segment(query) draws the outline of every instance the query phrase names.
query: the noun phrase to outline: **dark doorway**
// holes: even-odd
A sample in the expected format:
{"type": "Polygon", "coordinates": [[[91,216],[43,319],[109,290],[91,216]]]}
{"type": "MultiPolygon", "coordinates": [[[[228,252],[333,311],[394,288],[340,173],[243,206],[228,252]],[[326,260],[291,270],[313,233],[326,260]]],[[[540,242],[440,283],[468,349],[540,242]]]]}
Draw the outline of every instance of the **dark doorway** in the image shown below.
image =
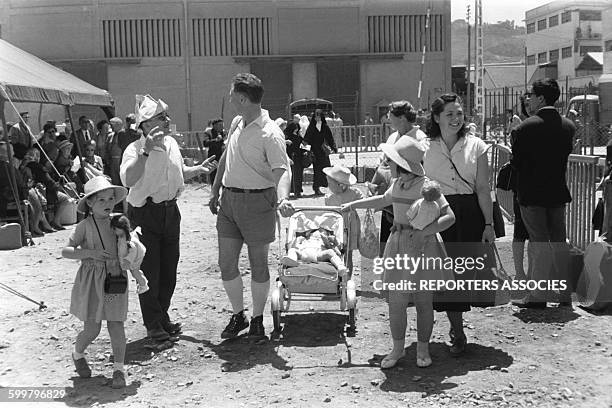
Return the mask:
{"type": "Polygon", "coordinates": [[[317,62],[318,97],[329,100],[333,103],[334,110],[341,118],[345,125],[355,123],[355,114],[357,106],[356,94],[359,89],[360,84],[359,80],[360,76],[359,71],[360,68],[359,61],[354,59],[343,59],[339,60],[317,62]]]}

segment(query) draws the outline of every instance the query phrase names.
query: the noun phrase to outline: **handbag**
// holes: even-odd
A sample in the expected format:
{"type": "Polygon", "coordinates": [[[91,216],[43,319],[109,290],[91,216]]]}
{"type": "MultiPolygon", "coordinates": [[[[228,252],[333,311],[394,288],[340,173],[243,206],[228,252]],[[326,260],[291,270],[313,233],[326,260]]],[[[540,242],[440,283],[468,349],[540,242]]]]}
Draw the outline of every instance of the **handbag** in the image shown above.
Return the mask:
{"type": "Polygon", "coordinates": [[[378,231],[374,218],[372,209],[367,209],[365,215],[363,232],[360,237],[359,244],[359,251],[362,256],[369,259],[373,259],[379,256],[379,244],[380,246],[378,231]]]}
{"type": "Polygon", "coordinates": [[[503,282],[512,280],[505,270],[495,243],[483,243],[484,247],[484,267],[481,271],[476,268],[474,278],[482,282],[489,282],[489,290],[472,290],[470,294],[470,305],[477,307],[490,307],[505,304],[510,301],[510,292],[502,289],[503,282]]]}
{"type": "MultiPolygon", "coordinates": [[[[105,293],[110,294],[122,294],[126,292],[127,288],[127,277],[122,274],[114,276],[107,272],[104,283],[104,289],[105,293]]],[[[105,247],[95,218],[92,217],[93,221],[99,236],[103,249],[105,249],[105,247]]],[[[106,262],[104,266],[106,272],[106,262]]]]}
{"type": "Polygon", "coordinates": [[[505,224],[499,203],[496,198],[493,202],[493,225],[495,234],[497,238],[505,237],[505,224]]]}
{"type": "Polygon", "coordinates": [[[301,159],[302,168],[306,168],[310,167],[313,163],[314,159],[314,155],[311,151],[303,149],[300,149],[301,159]]]}
{"type": "MultiPolygon", "coordinates": [[[[500,207],[496,199],[492,201],[493,205],[493,209],[492,213],[493,217],[493,227],[497,238],[504,237],[505,235],[505,224],[503,219],[503,215],[500,207]]],[[[460,178],[463,181],[470,186],[471,185],[466,179],[462,177],[454,163],[449,156],[449,160],[452,166],[456,173],[460,178]]]]}
{"type": "Polygon", "coordinates": [[[501,166],[497,176],[496,187],[502,190],[508,191],[512,191],[516,190],[517,182],[516,177],[516,173],[513,168],[510,162],[508,162],[501,166]]]}

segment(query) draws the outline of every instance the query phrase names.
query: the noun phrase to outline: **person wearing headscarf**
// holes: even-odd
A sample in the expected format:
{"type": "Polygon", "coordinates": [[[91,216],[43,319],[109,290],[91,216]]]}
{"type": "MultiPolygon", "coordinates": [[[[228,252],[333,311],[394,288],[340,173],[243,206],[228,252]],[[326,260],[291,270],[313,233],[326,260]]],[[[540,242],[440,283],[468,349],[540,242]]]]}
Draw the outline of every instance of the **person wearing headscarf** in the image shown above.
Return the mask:
{"type": "Polygon", "coordinates": [[[338,153],[331,130],[326,122],[324,112],[320,109],[316,109],[311,119],[304,138],[307,143],[311,145],[311,150],[314,155],[314,164],[313,162],[314,172],[313,189],[315,195],[323,195],[319,188],[328,186],[326,177],[323,171],[324,168],[331,167],[329,156],[332,152],[338,153]]]}

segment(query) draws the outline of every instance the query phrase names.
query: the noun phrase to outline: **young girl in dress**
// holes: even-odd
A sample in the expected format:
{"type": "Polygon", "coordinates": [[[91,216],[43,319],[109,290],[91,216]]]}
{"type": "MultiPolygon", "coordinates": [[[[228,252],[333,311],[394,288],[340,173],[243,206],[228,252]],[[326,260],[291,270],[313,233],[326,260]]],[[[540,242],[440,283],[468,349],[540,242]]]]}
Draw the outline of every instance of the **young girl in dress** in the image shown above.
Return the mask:
{"type": "Polygon", "coordinates": [[[91,377],[91,370],[85,358],[85,350],[97,337],[101,329],[101,321],[106,320],[111,342],[114,360],[112,382],[112,388],[121,388],[126,386],[124,363],[126,344],[124,322],[127,318],[128,298],[128,290],[121,294],[106,294],[104,288],[107,273],[115,276],[125,274],[121,269],[118,257],[117,240],[110,223],[110,215],[116,203],[121,202],[128,193],[124,187],[112,185],[103,175],[91,179],[84,185],[85,195],[79,202],[77,209],[87,215],[76,227],[69,239],[68,245],[62,250],[62,256],[71,259],[81,259],[81,265],[77,273],[72,290],[70,312],[85,324],[83,330],[78,334],[72,356],[77,373],[83,378],[91,377]]]}
{"type": "MultiPolygon", "coordinates": [[[[421,198],[421,189],[427,180],[421,163],[425,150],[424,144],[408,136],[401,136],[395,144],[383,144],[381,148],[390,161],[391,172],[394,178],[392,184],[384,195],[367,198],[343,205],[343,211],[349,211],[360,208],[370,208],[381,209],[389,205],[393,205],[394,221],[391,234],[385,247],[384,259],[395,258],[397,254],[403,259],[404,255],[411,257],[444,257],[444,250],[436,237],[437,233],[451,226],[454,222],[454,215],[444,197],[440,196],[436,201],[440,209],[440,216],[422,230],[415,229],[410,226],[407,214],[412,203],[421,198]]],[[[383,285],[389,283],[412,282],[416,285],[414,290],[409,291],[389,290],[388,298],[391,332],[393,340],[393,350],[381,361],[381,368],[392,368],[405,354],[405,335],[407,323],[406,308],[413,303],[417,306],[417,356],[416,363],[418,367],[428,367],[432,362],[429,353],[429,341],[433,327],[433,318],[432,291],[420,290],[419,282],[423,280],[452,280],[452,270],[437,270],[426,268],[412,270],[396,264],[393,268],[384,268],[383,285]]]]}
{"type": "MultiPolygon", "coordinates": [[[[340,166],[325,167],[323,171],[327,178],[329,194],[325,196],[325,206],[340,206],[343,204],[361,199],[364,197],[360,190],[352,186],[356,183],[356,178],[348,168],[340,166]]],[[[343,214],[344,220],[344,225],[350,225],[350,244],[348,260],[346,266],[351,270],[353,264],[352,255],[352,251],[358,248],[361,227],[360,220],[356,211],[353,211],[348,214],[343,214]]]]}

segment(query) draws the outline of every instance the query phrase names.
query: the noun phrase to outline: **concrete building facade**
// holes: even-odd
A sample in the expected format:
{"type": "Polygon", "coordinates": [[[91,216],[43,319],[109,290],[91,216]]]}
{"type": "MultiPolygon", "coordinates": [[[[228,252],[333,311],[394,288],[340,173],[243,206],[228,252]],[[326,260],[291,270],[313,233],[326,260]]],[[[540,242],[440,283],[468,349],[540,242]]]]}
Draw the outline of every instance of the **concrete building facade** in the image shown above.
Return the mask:
{"type": "Polygon", "coordinates": [[[112,93],[119,116],[133,111],[135,93],[148,93],[167,102],[179,130],[202,129],[209,119],[223,115],[227,123],[233,115],[227,102],[230,80],[237,72],[253,72],[263,80],[266,90],[264,104],[271,112],[271,116],[285,116],[286,107],[291,100],[314,97],[330,99],[346,124],[361,119],[367,111],[377,120],[376,105],[380,100],[409,99],[416,105],[419,80],[423,76],[422,103],[423,108],[437,95],[451,90],[450,0],[421,1],[417,0],[162,0],[0,0],[0,37],[112,93]],[[427,48],[424,70],[420,70],[423,46],[427,48]],[[428,6],[430,10],[429,29],[425,30],[428,6]]]}
{"type": "Polygon", "coordinates": [[[539,70],[542,76],[553,76],[560,80],[576,77],[576,68],[587,52],[602,52],[602,36],[604,32],[602,21],[602,11],[610,6],[610,0],[557,0],[526,12],[525,19],[527,31],[526,39],[528,74],[529,79],[539,70]]]}

